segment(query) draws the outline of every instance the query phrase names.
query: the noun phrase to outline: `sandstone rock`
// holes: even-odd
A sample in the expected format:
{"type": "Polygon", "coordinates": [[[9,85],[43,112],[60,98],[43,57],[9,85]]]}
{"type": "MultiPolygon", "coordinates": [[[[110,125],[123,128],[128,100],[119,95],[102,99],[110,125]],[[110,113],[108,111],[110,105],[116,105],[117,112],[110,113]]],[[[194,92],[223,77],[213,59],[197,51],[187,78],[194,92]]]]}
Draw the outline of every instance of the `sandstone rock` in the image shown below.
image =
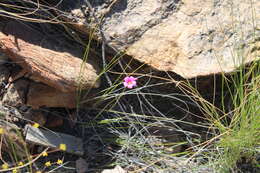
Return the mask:
{"type": "MultiPolygon", "coordinates": [[[[206,0],[133,0],[116,1],[113,5],[114,0],[102,1],[98,1],[90,0],[95,12],[96,16],[103,16],[103,29],[109,46],[113,47],[119,51],[123,51],[127,54],[140,61],[150,65],[157,70],[174,72],[186,78],[190,78],[224,72],[229,72],[233,71],[242,64],[250,62],[259,58],[259,44],[260,32],[259,28],[260,14],[260,1],[247,1],[239,0],[230,2],[229,0],[210,1],[206,0]]],[[[86,25],[90,24],[83,16],[80,21],[80,10],[71,9],[71,14],[78,19],[78,22],[86,25]]],[[[79,4],[77,8],[86,6],[86,4],[79,4]]]]}
{"type": "Polygon", "coordinates": [[[22,79],[20,79],[11,84],[10,85],[7,90],[3,97],[2,102],[3,104],[16,107],[25,104],[26,100],[26,93],[28,89],[29,81],[22,79]]]}
{"type": "MultiPolygon", "coordinates": [[[[65,93],[61,91],[41,83],[38,83],[31,81],[23,79],[19,79],[10,84],[10,85],[7,90],[4,94],[2,101],[3,104],[16,107],[19,106],[25,105],[30,106],[35,109],[39,108],[40,107],[56,107],[75,108],[76,106],[76,93],[73,92],[69,93],[65,93]]],[[[30,119],[33,120],[35,119],[30,119]]]]}
{"type": "Polygon", "coordinates": [[[33,107],[33,108],[37,108],[45,106],[46,107],[56,107],[75,108],[76,106],[76,94],[75,92],[67,93],[62,92],[56,89],[40,83],[38,83],[33,82],[30,86],[28,91],[27,98],[27,102],[26,104],[33,107]]]}
{"type": "Polygon", "coordinates": [[[79,88],[84,89],[91,88],[95,88],[99,87],[100,83],[97,72],[96,66],[85,62],[81,59],[74,56],[68,53],[63,52],[59,52],[44,48],[40,46],[32,44],[16,37],[12,36],[8,36],[2,33],[0,33],[1,52],[2,51],[7,54],[10,59],[18,64],[23,68],[24,72],[29,73],[29,74],[33,80],[42,82],[59,90],[65,92],[75,92],[79,88]]]}

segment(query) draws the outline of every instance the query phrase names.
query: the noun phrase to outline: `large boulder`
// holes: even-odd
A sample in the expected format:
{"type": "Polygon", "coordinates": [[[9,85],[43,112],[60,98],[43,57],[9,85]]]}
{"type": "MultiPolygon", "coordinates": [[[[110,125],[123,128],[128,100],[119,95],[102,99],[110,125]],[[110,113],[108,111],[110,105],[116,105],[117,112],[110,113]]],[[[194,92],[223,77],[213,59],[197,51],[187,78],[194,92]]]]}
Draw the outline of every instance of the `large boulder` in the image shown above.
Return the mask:
{"type": "MultiPolygon", "coordinates": [[[[157,70],[174,72],[186,78],[190,78],[225,72],[229,72],[233,71],[239,66],[259,58],[259,44],[260,32],[259,28],[260,14],[260,1],[236,0],[237,1],[221,0],[214,1],[204,0],[122,0],[118,1],[110,0],[103,1],[89,0],[92,5],[95,16],[103,20],[102,25],[103,31],[109,46],[114,48],[119,51],[123,51],[134,58],[149,65],[157,70]]],[[[77,27],[81,29],[80,24],[83,26],[96,27],[94,23],[90,24],[90,19],[85,17],[90,11],[87,5],[83,2],[78,4],[69,10],[73,17],[77,19],[78,23],[77,27]]]]}

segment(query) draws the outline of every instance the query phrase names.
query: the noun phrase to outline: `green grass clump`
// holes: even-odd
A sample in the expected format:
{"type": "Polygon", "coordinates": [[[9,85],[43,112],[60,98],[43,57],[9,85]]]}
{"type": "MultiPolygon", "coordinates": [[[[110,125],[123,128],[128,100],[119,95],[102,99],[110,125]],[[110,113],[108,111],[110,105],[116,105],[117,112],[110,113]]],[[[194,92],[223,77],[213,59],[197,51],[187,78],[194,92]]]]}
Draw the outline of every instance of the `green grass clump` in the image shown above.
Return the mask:
{"type": "Polygon", "coordinates": [[[259,72],[260,68],[259,63],[256,63],[250,67],[249,71],[245,71],[243,68],[239,73],[239,77],[236,76],[233,83],[234,87],[230,94],[231,96],[231,103],[232,109],[227,113],[230,119],[229,123],[218,121],[224,128],[219,128],[221,134],[224,134],[217,145],[218,146],[223,149],[223,155],[220,154],[220,158],[222,163],[222,168],[226,171],[235,167],[238,162],[243,158],[249,159],[253,157],[254,155],[259,154],[259,148],[257,151],[257,147],[259,147],[260,141],[260,89],[259,72]]]}
{"type": "Polygon", "coordinates": [[[221,100],[221,105],[217,107],[213,104],[205,100],[200,96],[198,94],[197,98],[201,98],[201,107],[205,112],[211,125],[210,131],[214,134],[212,139],[208,140],[207,145],[203,145],[203,148],[212,149],[210,150],[206,150],[208,159],[218,172],[233,172],[238,171],[241,162],[246,163],[244,162],[250,163],[251,167],[257,167],[256,156],[260,154],[259,146],[260,142],[260,68],[260,61],[252,63],[249,67],[241,67],[235,74],[227,76],[223,76],[222,81],[221,100]]]}

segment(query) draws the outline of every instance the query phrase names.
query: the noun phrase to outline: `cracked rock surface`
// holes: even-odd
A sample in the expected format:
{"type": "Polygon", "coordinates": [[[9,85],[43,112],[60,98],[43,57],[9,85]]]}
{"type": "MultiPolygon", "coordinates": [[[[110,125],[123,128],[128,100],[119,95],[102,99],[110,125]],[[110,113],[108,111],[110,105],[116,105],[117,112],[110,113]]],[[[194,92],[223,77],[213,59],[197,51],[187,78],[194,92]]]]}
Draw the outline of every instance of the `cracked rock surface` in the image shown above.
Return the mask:
{"type": "Polygon", "coordinates": [[[25,105],[30,106],[34,108],[47,107],[55,107],[76,108],[76,94],[73,92],[65,93],[58,90],[47,85],[41,83],[35,82],[29,79],[23,78],[14,81],[14,82],[10,83],[8,87],[6,88],[8,80],[10,76],[10,72],[4,63],[3,65],[0,65],[0,78],[1,86],[0,84],[1,102],[2,104],[14,107],[19,107],[25,105]]]}
{"type": "MultiPolygon", "coordinates": [[[[238,0],[234,1],[224,0],[217,0],[213,1],[205,0],[107,0],[88,0],[92,5],[96,17],[103,20],[101,21],[104,34],[109,45],[119,51],[123,51],[127,54],[140,61],[149,65],[153,68],[163,71],[172,71],[186,78],[191,78],[199,76],[204,76],[224,72],[231,72],[244,63],[248,63],[259,58],[260,18],[260,1],[250,1],[238,0]]],[[[74,5],[67,9],[78,21],[86,26],[95,27],[95,23],[90,23],[92,15],[87,5],[82,1],[77,1],[74,5]]]]}

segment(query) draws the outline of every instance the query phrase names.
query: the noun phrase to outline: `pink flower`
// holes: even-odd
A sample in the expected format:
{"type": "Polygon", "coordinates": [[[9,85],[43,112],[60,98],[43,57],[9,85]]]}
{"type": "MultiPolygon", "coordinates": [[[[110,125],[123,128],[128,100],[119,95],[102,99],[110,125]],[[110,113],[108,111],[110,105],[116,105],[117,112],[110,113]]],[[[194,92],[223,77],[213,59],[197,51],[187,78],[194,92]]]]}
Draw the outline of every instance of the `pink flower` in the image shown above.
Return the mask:
{"type": "Polygon", "coordinates": [[[136,86],[137,86],[137,81],[136,83],[137,78],[130,76],[128,76],[124,78],[124,83],[123,81],[124,87],[131,89],[136,86]]]}

